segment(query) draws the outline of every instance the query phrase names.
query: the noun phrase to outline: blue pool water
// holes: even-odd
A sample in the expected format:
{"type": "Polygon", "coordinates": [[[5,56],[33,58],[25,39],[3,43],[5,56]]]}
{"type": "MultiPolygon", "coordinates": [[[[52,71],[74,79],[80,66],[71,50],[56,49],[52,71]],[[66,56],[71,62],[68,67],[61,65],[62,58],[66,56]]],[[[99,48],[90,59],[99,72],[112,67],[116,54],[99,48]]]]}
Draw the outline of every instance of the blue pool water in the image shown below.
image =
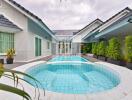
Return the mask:
{"type": "MultiPolygon", "coordinates": [[[[87,64],[82,61],[82,63],[78,62],[79,63],[72,62],[75,59],[71,59],[71,62],[66,63],[57,63],[41,64],[27,70],[27,73],[32,76],[33,76],[42,83],[43,86],[46,90],[56,92],[71,94],[79,94],[92,93],[99,92],[111,89],[115,87],[119,84],[120,81],[117,75],[111,71],[109,71],[100,65],[91,64],[87,64]]],[[[63,57],[58,57],[53,59],[49,61],[52,61],[57,59],[61,59],[61,62],[63,57]]],[[[34,84],[34,82],[33,82],[29,79],[25,77],[28,81],[32,82],[33,86],[34,84]]],[[[77,58],[77,60],[79,56],[75,56],[71,58],[77,58]]],[[[66,56],[64,60],[69,60],[67,56],[67,59],[66,56]]],[[[40,85],[39,88],[42,88],[40,85]]]]}
{"type": "Polygon", "coordinates": [[[79,56],[58,56],[50,60],[50,62],[63,61],[76,61],[87,62],[87,60],[86,59],[79,56]]]}

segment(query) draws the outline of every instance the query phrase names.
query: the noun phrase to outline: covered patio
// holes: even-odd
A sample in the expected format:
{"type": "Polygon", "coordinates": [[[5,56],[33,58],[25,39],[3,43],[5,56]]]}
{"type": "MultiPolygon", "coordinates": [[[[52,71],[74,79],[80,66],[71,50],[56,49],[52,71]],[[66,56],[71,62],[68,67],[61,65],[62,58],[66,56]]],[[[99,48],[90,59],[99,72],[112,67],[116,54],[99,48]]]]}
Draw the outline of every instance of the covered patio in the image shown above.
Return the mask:
{"type": "Polygon", "coordinates": [[[97,30],[92,32],[91,35],[85,38],[84,39],[85,42],[94,42],[102,40],[107,40],[111,38],[112,37],[117,37],[123,39],[126,37],[124,36],[131,35],[132,33],[132,13],[130,13],[130,14],[124,17],[112,24],[108,27],[104,29],[101,29],[101,28],[97,30]]]}

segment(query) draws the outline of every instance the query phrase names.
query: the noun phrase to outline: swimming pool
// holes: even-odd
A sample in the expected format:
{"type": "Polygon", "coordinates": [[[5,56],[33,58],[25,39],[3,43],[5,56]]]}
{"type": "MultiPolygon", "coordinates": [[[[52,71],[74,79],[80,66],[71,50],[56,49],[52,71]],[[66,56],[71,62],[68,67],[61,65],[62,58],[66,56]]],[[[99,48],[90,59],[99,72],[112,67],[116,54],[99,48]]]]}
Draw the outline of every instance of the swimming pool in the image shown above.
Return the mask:
{"type": "MultiPolygon", "coordinates": [[[[43,86],[46,90],[56,92],[70,94],[78,94],[93,93],[105,91],[113,88],[117,86],[120,82],[120,80],[116,73],[107,69],[100,65],[92,64],[87,64],[85,61],[87,60],[81,62],[81,59],[80,61],[75,63],[76,62],[72,62],[77,59],[71,59],[73,60],[71,62],[59,63],[55,63],[41,64],[29,69],[26,71],[29,75],[33,76],[41,82],[43,86]]],[[[54,58],[49,61],[58,61],[59,58],[62,62],[63,60],[61,55],[60,57],[54,58]]],[[[65,58],[64,61],[66,60],[70,61],[68,58],[70,57],[68,56],[63,58],[65,58]]],[[[34,82],[25,77],[28,81],[32,82],[32,83],[34,86],[34,82]]],[[[79,56],[73,56],[72,58],[79,58],[79,56]]],[[[39,88],[42,88],[40,85],[39,88]]],[[[84,59],[83,57],[82,59],[84,59]]]]}
{"type": "Polygon", "coordinates": [[[64,61],[78,61],[85,62],[89,61],[84,58],[79,56],[58,56],[54,58],[53,57],[50,61],[49,59],[49,62],[53,62],[64,61]]]}

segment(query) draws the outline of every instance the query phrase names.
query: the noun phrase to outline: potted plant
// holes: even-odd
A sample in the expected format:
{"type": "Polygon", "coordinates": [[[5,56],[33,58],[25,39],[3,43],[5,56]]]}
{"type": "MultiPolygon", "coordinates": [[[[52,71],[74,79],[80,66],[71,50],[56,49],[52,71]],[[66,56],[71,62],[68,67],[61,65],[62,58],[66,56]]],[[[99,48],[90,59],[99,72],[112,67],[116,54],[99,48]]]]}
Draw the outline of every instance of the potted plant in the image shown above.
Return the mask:
{"type": "Polygon", "coordinates": [[[127,63],[126,64],[127,68],[128,68],[132,69],[132,36],[127,36],[125,39],[125,56],[127,63]]]}
{"type": "Polygon", "coordinates": [[[4,64],[4,59],[0,59],[0,63],[4,64]]]}
{"type": "Polygon", "coordinates": [[[107,61],[114,64],[121,65],[122,61],[121,63],[121,59],[122,55],[121,57],[122,54],[121,49],[121,45],[118,39],[118,38],[113,37],[113,39],[112,37],[109,41],[108,53],[108,57],[107,61]]]}
{"type": "Polygon", "coordinates": [[[13,64],[14,57],[15,53],[15,50],[13,49],[9,49],[7,52],[7,60],[6,58],[7,64],[13,64]]]}
{"type": "Polygon", "coordinates": [[[105,48],[105,43],[106,42],[102,41],[99,43],[98,50],[98,56],[99,54],[98,59],[102,60],[105,61],[106,61],[105,52],[106,46],[105,48]]]}

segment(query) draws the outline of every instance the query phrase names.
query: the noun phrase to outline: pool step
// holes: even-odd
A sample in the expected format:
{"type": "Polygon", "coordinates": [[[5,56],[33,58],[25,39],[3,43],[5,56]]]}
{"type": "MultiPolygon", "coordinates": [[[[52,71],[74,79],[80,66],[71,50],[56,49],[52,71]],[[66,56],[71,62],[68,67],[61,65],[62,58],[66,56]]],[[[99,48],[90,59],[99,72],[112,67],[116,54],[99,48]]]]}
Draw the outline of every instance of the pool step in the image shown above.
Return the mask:
{"type": "Polygon", "coordinates": [[[89,86],[89,80],[87,76],[83,73],[79,73],[79,74],[81,77],[82,78],[88,83],[89,86]]]}
{"type": "Polygon", "coordinates": [[[48,86],[53,87],[53,85],[57,77],[55,75],[54,78],[50,81],[52,82],[48,84],[47,83],[48,87],[50,87],[48,86]]]}

